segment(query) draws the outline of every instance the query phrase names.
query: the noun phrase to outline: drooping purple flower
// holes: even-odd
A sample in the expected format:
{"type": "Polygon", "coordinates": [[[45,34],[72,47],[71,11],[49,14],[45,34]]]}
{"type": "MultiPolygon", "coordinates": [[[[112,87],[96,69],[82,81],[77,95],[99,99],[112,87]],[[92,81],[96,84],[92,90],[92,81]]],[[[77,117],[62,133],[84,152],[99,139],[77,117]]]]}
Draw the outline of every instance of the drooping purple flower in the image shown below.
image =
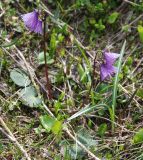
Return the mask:
{"type": "Polygon", "coordinates": [[[117,68],[113,66],[113,65],[118,57],[119,57],[119,54],[115,53],[106,52],[106,50],[103,55],[104,57],[104,62],[105,63],[101,64],[100,68],[100,72],[101,80],[102,81],[106,79],[111,77],[112,75],[116,73],[117,69],[117,68]]]}
{"type": "Polygon", "coordinates": [[[43,34],[42,27],[42,21],[40,20],[38,20],[36,27],[34,30],[35,33],[38,33],[43,34]]]}
{"type": "Polygon", "coordinates": [[[24,20],[25,26],[31,31],[35,31],[33,32],[38,33],[42,34],[42,21],[38,19],[39,14],[35,9],[34,11],[26,14],[21,15],[23,22],[24,20]]]}
{"type": "Polygon", "coordinates": [[[34,31],[38,21],[38,13],[35,9],[33,12],[28,13],[21,16],[23,21],[24,21],[24,22],[26,26],[27,27],[31,30],[29,31],[34,31]]]}
{"type": "Polygon", "coordinates": [[[119,57],[119,54],[115,53],[108,52],[104,52],[104,58],[107,64],[109,64],[113,65],[118,57],[119,57]]]}

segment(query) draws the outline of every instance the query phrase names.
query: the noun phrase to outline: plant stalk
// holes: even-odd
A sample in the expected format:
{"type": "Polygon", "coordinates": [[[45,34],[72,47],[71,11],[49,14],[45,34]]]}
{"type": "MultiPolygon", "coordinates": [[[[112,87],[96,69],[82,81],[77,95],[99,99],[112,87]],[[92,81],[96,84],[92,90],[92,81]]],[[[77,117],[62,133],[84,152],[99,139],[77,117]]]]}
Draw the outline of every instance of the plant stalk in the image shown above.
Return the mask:
{"type": "Polygon", "coordinates": [[[51,86],[49,78],[48,67],[47,62],[46,49],[46,13],[44,16],[44,31],[43,35],[44,45],[44,54],[45,68],[45,74],[47,83],[48,95],[47,95],[49,99],[52,99],[52,95],[51,86]]]}

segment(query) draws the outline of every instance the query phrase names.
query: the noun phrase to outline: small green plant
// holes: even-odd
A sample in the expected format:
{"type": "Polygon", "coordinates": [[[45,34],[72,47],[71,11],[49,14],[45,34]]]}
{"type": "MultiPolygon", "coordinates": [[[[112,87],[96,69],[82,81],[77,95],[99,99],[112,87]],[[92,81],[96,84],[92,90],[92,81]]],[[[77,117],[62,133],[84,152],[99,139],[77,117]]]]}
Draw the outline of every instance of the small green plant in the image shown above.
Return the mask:
{"type": "Polygon", "coordinates": [[[114,12],[109,16],[108,21],[108,23],[112,24],[115,23],[115,22],[117,19],[119,15],[119,13],[118,12],[114,12]]]}
{"type": "Polygon", "coordinates": [[[44,115],[40,117],[40,120],[43,127],[45,128],[46,132],[50,132],[51,131],[55,134],[59,134],[61,132],[62,126],[62,122],[57,120],[54,120],[56,119],[47,115],[44,115]]]}
{"type": "Polygon", "coordinates": [[[143,42],[143,28],[140,24],[137,29],[138,31],[141,42],[143,42]]]}
{"type": "Polygon", "coordinates": [[[141,143],[143,142],[143,129],[140,129],[134,136],[133,138],[133,142],[134,144],[141,143]]]}

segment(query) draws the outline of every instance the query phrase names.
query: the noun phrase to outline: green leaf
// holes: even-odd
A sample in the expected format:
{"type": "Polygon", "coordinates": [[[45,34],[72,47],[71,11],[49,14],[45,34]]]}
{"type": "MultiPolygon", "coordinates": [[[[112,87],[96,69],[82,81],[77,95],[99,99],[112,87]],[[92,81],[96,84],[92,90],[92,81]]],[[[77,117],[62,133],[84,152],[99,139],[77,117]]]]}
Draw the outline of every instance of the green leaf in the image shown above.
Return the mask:
{"type": "Polygon", "coordinates": [[[112,132],[114,129],[115,115],[116,100],[117,98],[117,93],[119,78],[119,74],[121,69],[122,59],[123,61],[123,56],[125,52],[126,40],[125,40],[123,44],[122,48],[120,52],[120,55],[117,67],[117,72],[115,77],[113,89],[112,98],[112,109],[109,109],[110,115],[112,122],[112,132]]]}
{"type": "Polygon", "coordinates": [[[54,29],[51,36],[50,43],[50,49],[49,53],[50,57],[54,58],[53,57],[56,51],[57,43],[56,39],[57,37],[57,33],[55,31],[55,29],[54,29]]]}
{"type": "Polygon", "coordinates": [[[50,132],[55,122],[55,119],[54,118],[47,115],[43,115],[45,116],[41,116],[40,119],[41,123],[48,133],[49,132],[50,132]]]}
{"type": "Polygon", "coordinates": [[[143,99],[143,89],[141,88],[139,89],[138,90],[136,94],[138,96],[142,99],[143,99]]]}
{"type": "Polygon", "coordinates": [[[0,47],[4,47],[5,48],[10,47],[14,45],[18,42],[20,38],[17,38],[12,41],[6,44],[4,44],[0,45],[0,47]]]}
{"type": "Polygon", "coordinates": [[[103,137],[105,133],[107,130],[107,125],[108,124],[104,123],[100,125],[98,129],[98,132],[99,136],[103,137]]]}
{"type": "Polygon", "coordinates": [[[123,26],[122,27],[122,31],[127,32],[131,32],[131,26],[129,25],[125,25],[123,26]]]}
{"type": "Polygon", "coordinates": [[[84,128],[80,128],[82,129],[79,129],[77,133],[77,137],[78,141],[79,141],[88,148],[94,146],[98,145],[97,144],[97,140],[95,140],[88,130],[84,128]]]}
{"type": "MultiPolygon", "coordinates": [[[[74,144],[70,142],[64,141],[62,141],[60,145],[62,146],[64,157],[64,159],[75,159],[80,160],[85,158],[86,153],[76,142],[76,140],[74,144]]],[[[76,134],[76,139],[86,147],[86,148],[91,149],[93,147],[95,150],[96,148],[96,146],[98,142],[96,142],[98,141],[93,138],[95,137],[91,135],[89,131],[84,128],[80,128],[80,130],[79,128],[76,134]]]]}
{"type": "Polygon", "coordinates": [[[76,3],[76,4],[78,7],[90,4],[90,0],[77,0],[76,3]]]}
{"type": "Polygon", "coordinates": [[[89,21],[90,24],[92,25],[96,24],[96,20],[94,18],[90,18],[89,21]]]}
{"type": "Polygon", "coordinates": [[[96,28],[101,31],[105,29],[105,25],[103,23],[101,18],[98,22],[98,23],[95,24],[95,28],[96,28]]]}
{"type": "Polygon", "coordinates": [[[2,143],[0,143],[0,153],[2,153],[4,149],[4,147],[2,143]]]}
{"type": "MultiPolygon", "coordinates": [[[[44,56],[44,52],[40,52],[38,56],[38,63],[41,64],[45,64],[44,56]]],[[[54,63],[54,59],[52,59],[50,58],[48,53],[46,53],[47,64],[51,64],[54,63]]]]}
{"type": "Polygon", "coordinates": [[[55,134],[61,133],[60,132],[62,128],[62,122],[60,121],[55,121],[55,122],[52,127],[52,132],[55,134]]]}
{"type": "Polygon", "coordinates": [[[80,81],[84,83],[88,82],[87,81],[87,73],[83,68],[81,64],[78,65],[78,70],[80,77],[80,81]]]}
{"type": "Polygon", "coordinates": [[[1,47],[0,49],[0,58],[3,58],[4,52],[1,47]]]}
{"type": "MultiPolygon", "coordinates": [[[[102,83],[98,85],[96,90],[98,94],[99,93],[101,97],[102,95],[102,94],[106,93],[110,91],[111,91],[113,86],[108,84],[108,85],[104,83],[102,83]]],[[[102,98],[103,98],[103,97],[102,96],[102,98]]]]}
{"type": "Polygon", "coordinates": [[[126,64],[129,66],[131,66],[133,63],[133,58],[132,57],[128,57],[127,60],[126,64]]]}
{"type": "Polygon", "coordinates": [[[113,24],[117,19],[119,15],[119,13],[117,12],[113,12],[108,18],[108,23],[113,24]]]}
{"type": "Polygon", "coordinates": [[[38,107],[42,102],[42,101],[38,96],[37,98],[37,94],[35,88],[32,86],[28,86],[30,87],[27,87],[21,90],[20,92],[20,96],[22,100],[23,100],[25,104],[31,107],[38,107]]]}
{"type": "Polygon", "coordinates": [[[10,76],[13,81],[16,85],[24,87],[24,86],[28,86],[31,82],[29,78],[24,72],[17,68],[14,69],[10,72],[10,76]]]}
{"type": "Polygon", "coordinates": [[[138,24],[138,28],[137,28],[141,42],[143,43],[143,26],[139,25],[138,24]]]}
{"type": "Polygon", "coordinates": [[[41,123],[48,133],[49,132],[51,131],[55,134],[57,134],[61,131],[62,127],[62,122],[57,120],[54,118],[50,116],[46,115],[42,116],[40,118],[41,123]]]}
{"type": "Polygon", "coordinates": [[[103,106],[106,107],[108,106],[104,104],[98,104],[100,105],[96,105],[91,107],[88,106],[82,109],[76,113],[72,115],[72,116],[67,119],[68,121],[72,121],[71,120],[76,118],[80,116],[88,113],[93,111],[94,109],[98,108],[98,110],[100,106],[103,107],[103,106]]]}
{"type": "Polygon", "coordinates": [[[133,143],[138,143],[143,142],[143,128],[141,129],[134,135],[133,139],[133,143]]]}
{"type": "Polygon", "coordinates": [[[77,40],[75,39],[76,44],[82,55],[85,60],[85,61],[88,66],[88,68],[91,68],[91,65],[89,60],[87,56],[86,57],[86,52],[81,48],[77,40]]]}
{"type": "Polygon", "coordinates": [[[39,135],[43,132],[44,129],[43,128],[40,124],[39,127],[35,128],[34,129],[35,133],[39,135]]]}
{"type": "Polygon", "coordinates": [[[54,158],[54,160],[61,160],[61,158],[62,160],[61,155],[55,155],[54,158]]]}
{"type": "Polygon", "coordinates": [[[63,145],[62,146],[64,159],[69,160],[78,160],[76,159],[81,160],[84,156],[85,158],[86,153],[85,152],[79,145],[73,144],[67,145],[69,144],[65,144],[63,145]]]}
{"type": "Polygon", "coordinates": [[[58,113],[58,112],[62,107],[62,105],[60,101],[55,101],[54,106],[56,114],[58,113]]]}

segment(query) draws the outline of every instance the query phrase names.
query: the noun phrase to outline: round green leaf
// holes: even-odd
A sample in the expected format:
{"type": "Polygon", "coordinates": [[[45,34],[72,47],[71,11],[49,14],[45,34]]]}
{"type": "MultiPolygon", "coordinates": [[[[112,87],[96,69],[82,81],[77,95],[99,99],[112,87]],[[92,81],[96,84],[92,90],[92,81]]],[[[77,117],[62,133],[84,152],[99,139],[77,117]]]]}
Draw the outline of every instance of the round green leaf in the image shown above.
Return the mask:
{"type": "MultiPolygon", "coordinates": [[[[44,56],[44,52],[40,52],[38,56],[38,63],[41,64],[45,64],[44,56]]],[[[51,64],[54,63],[54,59],[52,59],[50,58],[48,53],[46,53],[47,64],[51,64]]]]}
{"type": "Polygon", "coordinates": [[[38,97],[35,89],[33,86],[28,86],[30,87],[27,87],[21,90],[20,95],[25,104],[31,107],[37,107],[41,104],[42,100],[38,97]]]}
{"type": "Polygon", "coordinates": [[[16,85],[24,87],[24,86],[28,86],[31,82],[29,78],[24,72],[17,68],[14,69],[10,72],[10,76],[13,81],[16,85]]]}
{"type": "Polygon", "coordinates": [[[143,142],[143,128],[141,129],[134,135],[133,140],[134,145],[135,143],[139,143],[143,142]]]}
{"type": "Polygon", "coordinates": [[[44,115],[40,117],[40,119],[41,123],[48,133],[49,132],[50,132],[56,120],[54,118],[47,115],[44,115]]]}
{"type": "Polygon", "coordinates": [[[108,23],[113,24],[117,19],[119,15],[119,13],[117,12],[113,12],[108,18],[108,23]]]}

